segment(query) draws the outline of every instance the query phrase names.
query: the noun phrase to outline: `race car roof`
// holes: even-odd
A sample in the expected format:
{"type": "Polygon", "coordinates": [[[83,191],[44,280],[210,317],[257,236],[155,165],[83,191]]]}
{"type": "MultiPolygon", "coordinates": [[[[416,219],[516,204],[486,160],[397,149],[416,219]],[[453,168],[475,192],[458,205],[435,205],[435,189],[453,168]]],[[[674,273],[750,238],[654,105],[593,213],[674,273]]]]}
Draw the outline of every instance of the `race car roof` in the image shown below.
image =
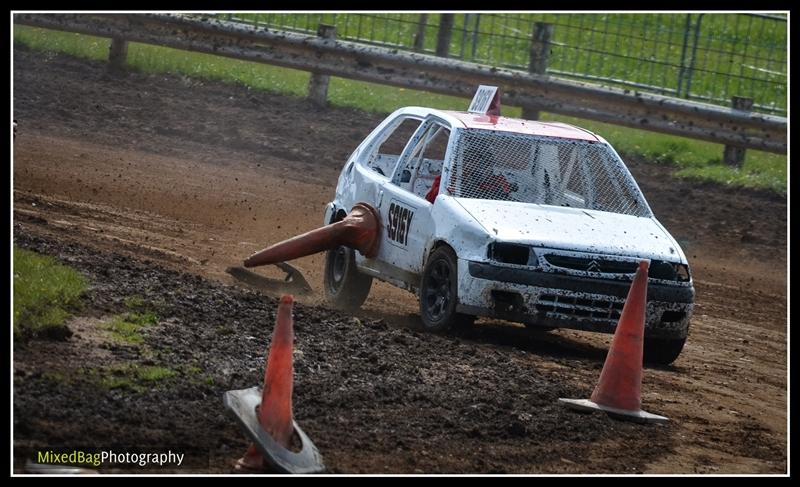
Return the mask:
{"type": "Polygon", "coordinates": [[[557,122],[541,122],[497,116],[455,111],[443,110],[442,112],[458,120],[468,129],[484,129],[541,136],[554,137],[591,141],[604,141],[599,137],[586,130],[566,124],[557,122]]]}

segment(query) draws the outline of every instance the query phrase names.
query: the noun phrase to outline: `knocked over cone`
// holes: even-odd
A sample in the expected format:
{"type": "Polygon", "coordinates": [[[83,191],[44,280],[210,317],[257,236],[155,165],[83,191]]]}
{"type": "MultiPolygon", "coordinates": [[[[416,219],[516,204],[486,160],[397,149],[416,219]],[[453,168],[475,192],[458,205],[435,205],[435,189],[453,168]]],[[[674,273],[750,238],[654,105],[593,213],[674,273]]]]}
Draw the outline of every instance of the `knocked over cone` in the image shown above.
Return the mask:
{"type": "Polygon", "coordinates": [[[233,412],[246,434],[253,442],[237,465],[238,469],[254,472],[270,471],[282,473],[316,473],[325,471],[321,456],[311,441],[293,419],[292,404],[293,376],[293,325],[292,314],[293,298],[287,295],[282,297],[279,305],[277,320],[267,360],[263,390],[256,387],[241,390],[227,391],[223,397],[223,404],[233,412]],[[295,452],[291,451],[291,439],[295,432],[300,441],[302,450],[295,452]]]}
{"type": "Polygon", "coordinates": [[[333,249],[342,245],[355,249],[368,258],[374,257],[377,253],[379,241],[380,217],[376,209],[365,203],[357,203],[343,220],[311,231],[273,245],[254,254],[244,261],[244,267],[254,267],[282,262],[324,251],[333,249]]]}
{"type": "Polygon", "coordinates": [[[290,293],[298,295],[307,295],[313,291],[310,285],[298,269],[285,262],[273,264],[288,274],[283,280],[269,278],[243,268],[244,267],[229,267],[225,271],[234,278],[258,290],[273,293],[290,293]]]}

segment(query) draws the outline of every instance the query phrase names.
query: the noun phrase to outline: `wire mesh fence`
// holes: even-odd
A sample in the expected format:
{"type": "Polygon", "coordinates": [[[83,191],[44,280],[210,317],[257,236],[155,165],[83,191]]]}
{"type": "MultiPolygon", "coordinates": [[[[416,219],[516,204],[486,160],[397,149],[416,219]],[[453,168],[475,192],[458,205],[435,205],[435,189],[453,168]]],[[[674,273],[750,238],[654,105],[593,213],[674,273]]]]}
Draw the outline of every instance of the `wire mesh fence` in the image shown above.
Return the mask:
{"type": "Polygon", "coordinates": [[[548,56],[545,73],[602,84],[730,106],[732,96],[752,98],[755,111],[785,115],[787,104],[787,17],[781,14],[730,13],[650,14],[489,14],[290,14],[266,13],[261,14],[222,14],[229,20],[296,32],[315,33],[320,23],[336,26],[336,38],[399,49],[446,56],[452,58],[515,69],[531,70],[531,52],[535,47],[533,33],[536,22],[552,24],[552,36],[547,40],[548,56]]]}
{"type": "Polygon", "coordinates": [[[596,210],[639,216],[651,216],[646,203],[618,157],[603,144],[483,130],[463,130],[456,141],[453,168],[446,189],[452,195],[458,197],[514,201],[536,204],[596,210]]]}

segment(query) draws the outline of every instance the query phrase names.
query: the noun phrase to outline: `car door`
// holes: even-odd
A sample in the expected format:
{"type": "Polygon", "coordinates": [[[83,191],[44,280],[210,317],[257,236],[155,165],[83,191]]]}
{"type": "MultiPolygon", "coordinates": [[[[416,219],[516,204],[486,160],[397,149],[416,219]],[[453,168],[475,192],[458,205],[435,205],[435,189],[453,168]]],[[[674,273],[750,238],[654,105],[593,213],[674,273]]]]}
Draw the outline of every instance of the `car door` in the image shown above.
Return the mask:
{"type": "Polygon", "coordinates": [[[434,232],[431,210],[433,205],[424,198],[446,159],[451,128],[444,122],[436,118],[428,118],[414,134],[401,155],[391,178],[381,186],[379,200],[379,209],[384,226],[378,258],[390,267],[389,272],[404,281],[412,280],[422,271],[424,251],[434,232]]]}
{"type": "MultiPolygon", "coordinates": [[[[379,193],[392,174],[403,150],[412,136],[423,122],[423,117],[413,114],[398,112],[387,117],[356,150],[344,167],[338,182],[336,191],[338,208],[349,211],[355,203],[365,202],[377,208],[379,207],[379,193]]],[[[356,257],[359,262],[364,259],[356,257]]]]}

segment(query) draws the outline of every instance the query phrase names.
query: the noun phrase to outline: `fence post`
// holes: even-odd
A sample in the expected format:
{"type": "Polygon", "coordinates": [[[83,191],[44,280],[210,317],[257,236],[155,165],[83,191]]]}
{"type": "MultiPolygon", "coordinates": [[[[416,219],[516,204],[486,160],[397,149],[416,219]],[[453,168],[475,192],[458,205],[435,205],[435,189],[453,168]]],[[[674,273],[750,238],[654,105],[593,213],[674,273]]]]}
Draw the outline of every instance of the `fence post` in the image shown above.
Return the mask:
{"type": "Polygon", "coordinates": [[[436,55],[442,57],[448,57],[452,33],[452,29],[454,24],[454,14],[441,14],[436,49],[436,55]]]}
{"type": "Polygon", "coordinates": [[[121,38],[114,37],[112,38],[109,50],[109,69],[112,71],[119,72],[123,70],[126,61],[128,48],[128,42],[121,38]]]}
{"type": "Polygon", "coordinates": [[[427,26],[428,14],[420,14],[416,33],[414,39],[414,51],[421,52],[424,48],[424,41],[426,28],[427,26]]]}
{"type": "Polygon", "coordinates": [[[467,27],[472,18],[473,14],[465,14],[464,17],[462,28],[461,42],[461,46],[459,58],[463,60],[465,56],[465,51],[467,40],[467,27]]]}
{"type": "Polygon", "coordinates": [[[481,14],[477,13],[479,14],[475,14],[475,20],[473,29],[471,59],[474,63],[477,51],[477,46],[479,30],[480,18],[481,14]]]}
{"type": "MultiPolygon", "coordinates": [[[[529,72],[535,74],[546,74],[550,53],[550,46],[554,28],[553,24],[541,22],[535,22],[534,26],[531,49],[530,53],[529,72]]],[[[523,118],[529,120],[538,120],[541,116],[538,108],[530,106],[523,106],[523,118]]]]}
{"type": "MultiPolygon", "coordinates": [[[[726,165],[740,168],[744,162],[746,149],[737,146],[725,145],[724,150],[723,161],[726,165]]],[[[754,101],[752,98],[733,96],[732,99],[732,109],[748,111],[752,108],[754,101]]]]}
{"type": "MultiPolygon", "coordinates": [[[[327,107],[327,95],[330,76],[312,72],[309,82],[309,98],[314,105],[318,107],[327,107]]],[[[321,23],[318,28],[317,35],[322,38],[327,39],[336,39],[336,26],[321,23]]]]}
{"type": "Polygon", "coordinates": [[[698,48],[702,21],[705,14],[703,13],[698,15],[697,21],[694,27],[694,37],[691,56],[685,80],[685,98],[690,100],[691,94],[691,85],[697,58],[697,50],[698,48]]]}
{"type": "MultiPolygon", "coordinates": [[[[684,35],[679,66],[677,85],[675,96],[680,98],[683,84],[683,80],[687,70],[685,63],[687,50],[689,42],[691,27],[692,27],[691,20],[692,13],[686,14],[686,23],[684,29],[684,35]]],[[[688,99],[688,92],[687,97],[688,99]]]]}

